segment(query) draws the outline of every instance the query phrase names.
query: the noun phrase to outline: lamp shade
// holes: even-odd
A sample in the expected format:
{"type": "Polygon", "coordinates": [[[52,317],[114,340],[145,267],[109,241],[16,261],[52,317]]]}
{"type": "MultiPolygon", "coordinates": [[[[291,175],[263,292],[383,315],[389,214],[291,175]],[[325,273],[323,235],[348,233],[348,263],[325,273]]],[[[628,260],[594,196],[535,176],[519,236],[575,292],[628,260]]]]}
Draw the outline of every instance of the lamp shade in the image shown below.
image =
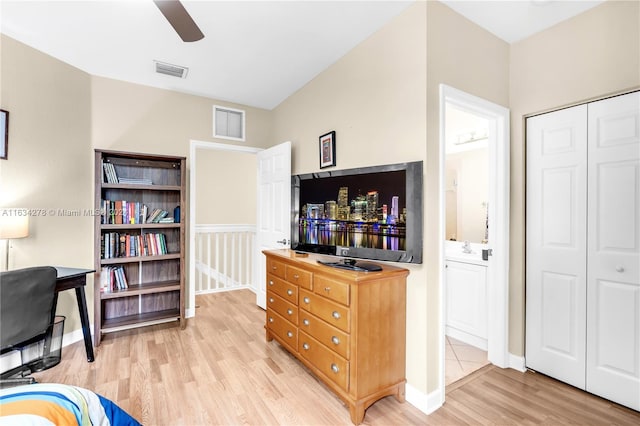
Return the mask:
{"type": "Polygon", "coordinates": [[[14,239],[27,237],[29,234],[29,219],[26,209],[4,209],[0,211],[0,239],[14,239]]]}

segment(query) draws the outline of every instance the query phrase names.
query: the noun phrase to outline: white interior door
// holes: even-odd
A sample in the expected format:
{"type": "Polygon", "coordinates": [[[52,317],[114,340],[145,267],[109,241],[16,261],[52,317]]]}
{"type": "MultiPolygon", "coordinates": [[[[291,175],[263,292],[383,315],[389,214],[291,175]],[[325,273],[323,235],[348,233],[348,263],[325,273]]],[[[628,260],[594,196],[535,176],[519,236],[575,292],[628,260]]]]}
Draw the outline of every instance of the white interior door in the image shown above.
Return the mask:
{"type": "Polygon", "coordinates": [[[587,314],[587,390],[640,411],[640,91],[588,104],[589,130],[588,142],[589,184],[587,314]]]}
{"type": "Polygon", "coordinates": [[[586,273],[587,141],[587,105],[573,107],[527,119],[527,188],[526,211],[526,366],[583,389],[585,388],[586,314],[586,273]]]}
{"type": "Polygon", "coordinates": [[[264,250],[288,247],[290,242],[291,212],[291,142],[285,142],[274,147],[262,151],[257,154],[258,175],[257,180],[258,205],[257,210],[257,263],[258,271],[256,271],[258,278],[256,304],[266,310],[266,259],[262,251],[264,250]]]}

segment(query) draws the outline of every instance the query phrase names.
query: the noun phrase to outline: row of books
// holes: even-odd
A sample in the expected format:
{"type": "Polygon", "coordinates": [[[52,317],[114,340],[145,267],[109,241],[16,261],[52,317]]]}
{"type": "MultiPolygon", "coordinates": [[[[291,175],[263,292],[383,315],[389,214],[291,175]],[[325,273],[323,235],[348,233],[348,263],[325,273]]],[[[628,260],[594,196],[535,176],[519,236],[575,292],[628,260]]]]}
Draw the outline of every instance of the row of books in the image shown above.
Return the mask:
{"type": "Polygon", "coordinates": [[[134,224],[157,223],[173,223],[174,219],[168,211],[158,208],[154,209],[149,213],[148,207],[142,203],[123,200],[101,200],[101,224],[134,224]]]}
{"type": "Polygon", "coordinates": [[[104,175],[107,183],[114,184],[120,183],[124,184],[147,185],[152,185],[152,180],[148,178],[138,178],[118,177],[115,168],[113,164],[108,162],[103,162],[104,175]]]}
{"type": "Polygon", "coordinates": [[[100,286],[101,292],[111,292],[119,290],[127,289],[129,287],[125,272],[123,266],[108,266],[102,268],[100,276],[100,286]]]}
{"type": "Polygon", "coordinates": [[[103,162],[103,167],[104,173],[106,180],[107,183],[111,183],[115,184],[119,183],[117,175],[115,169],[114,165],[111,163],[103,162]]]}
{"type": "Polygon", "coordinates": [[[150,256],[163,255],[168,254],[166,239],[165,235],[160,233],[133,234],[110,232],[101,235],[101,259],[107,259],[125,257],[150,256]]]}

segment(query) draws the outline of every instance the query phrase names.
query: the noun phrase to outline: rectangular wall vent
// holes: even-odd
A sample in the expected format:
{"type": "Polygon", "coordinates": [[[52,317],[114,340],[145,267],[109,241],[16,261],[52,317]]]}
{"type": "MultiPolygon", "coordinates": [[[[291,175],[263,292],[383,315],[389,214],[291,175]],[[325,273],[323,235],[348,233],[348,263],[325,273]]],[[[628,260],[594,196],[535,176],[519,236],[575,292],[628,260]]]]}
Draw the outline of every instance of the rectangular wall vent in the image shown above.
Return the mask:
{"type": "Polygon", "coordinates": [[[186,67],[175,65],[170,64],[157,61],[154,61],[155,65],[155,69],[157,73],[163,74],[175,77],[186,78],[188,72],[188,68],[186,67]]]}

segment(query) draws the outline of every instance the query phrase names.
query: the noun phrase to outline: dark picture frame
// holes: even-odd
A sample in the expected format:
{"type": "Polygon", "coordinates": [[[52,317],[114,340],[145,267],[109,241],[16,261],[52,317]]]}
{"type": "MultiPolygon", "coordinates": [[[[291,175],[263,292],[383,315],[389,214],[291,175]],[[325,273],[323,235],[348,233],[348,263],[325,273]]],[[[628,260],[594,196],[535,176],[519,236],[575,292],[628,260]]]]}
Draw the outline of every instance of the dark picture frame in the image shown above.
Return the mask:
{"type": "Polygon", "coordinates": [[[324,168],[334,166],[336,165],[336,137],[335,130],[327,133],[320,136],[319,139],[320,168],[324,168]]]}
{"type": "Polygon", "coordinates": [[[0,159],[7,159],[8,143],[8,135],[9,125],[8,127],[9,119],[9,112],[5,110],[0,109],[0,159]]]}

